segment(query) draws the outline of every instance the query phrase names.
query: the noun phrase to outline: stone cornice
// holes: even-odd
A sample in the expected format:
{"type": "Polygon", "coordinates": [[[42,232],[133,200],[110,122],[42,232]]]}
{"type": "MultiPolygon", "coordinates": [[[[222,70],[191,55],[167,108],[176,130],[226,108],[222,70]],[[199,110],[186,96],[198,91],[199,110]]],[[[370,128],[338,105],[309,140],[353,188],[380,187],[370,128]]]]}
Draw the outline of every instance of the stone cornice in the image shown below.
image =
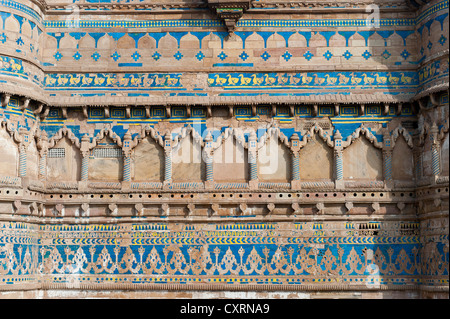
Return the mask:
{"type": "MultiPolygon", "coordinates": [[[[94,14],[120,14],[132,12],[135,14],[150,13],[170,13],[176,11],[197,10],[207,10],[208,6],[207,1],[177,2],[178,1],[169,2],[161,1],[155,2],[151,1],[145,2],[109,3],[76,3],[72,4],[58,3],[47,4],[42,0],[32,0],[38,1],[44,9],[46,14],[70,14],[75,6],[80,9],[79,13],[94,14]]],[[[345,10],[355,12],[364,12],[367,5],[373,4],[373,0],[368,0],[350,1],[346,0],[342,1],[337,0],[333,1],[310,1],[251,1],[248,11],[252,13],[263,13],[269,11],[275,13],[286,13],[323,11],[332,12],[345,10]]],[[[376,4],[384,11],[404,11],[410,9],[406,1],[385,1],[376,4]]]]}
{"type": "Polygon", "coordinates": [[[365,104],[382,103],[408,103],[411,99],[413,95],[396,95],[396,96],[380,94],[355,94],[351,95],[322,95],[300,96],[267,96],[263,95],[255,96],[214,96],[206,97],[196,96],[192,97],[188,96],[175,97],[167,96],[139,97],[115,97],[111,96],[105,97],[48,97],[47,104],[57,107],[77,107],[85,105],[102,107],[105,106],[147,105],[215,105],[219,106],[236,105],[263,104],[308,104],[312,103],[323,104],[332,104],[341,103],[346,104],[361,103],[365,104]]]}

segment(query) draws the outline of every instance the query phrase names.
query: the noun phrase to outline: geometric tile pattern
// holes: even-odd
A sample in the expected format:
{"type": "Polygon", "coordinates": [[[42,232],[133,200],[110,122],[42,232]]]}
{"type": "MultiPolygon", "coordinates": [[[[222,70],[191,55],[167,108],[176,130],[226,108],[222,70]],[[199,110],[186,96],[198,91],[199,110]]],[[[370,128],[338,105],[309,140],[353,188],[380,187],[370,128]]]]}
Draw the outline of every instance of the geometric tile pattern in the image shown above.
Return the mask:
{"type": "MultiPolygon", "coordinates": [[[[372,285],[421,285],[418,275],[422,272],[448,277],[448,251],[444,253],[442,241],[436,244],[436,251],[442,261],[438,267],[431,267],[419,254],[419,244],[417,235],[394,237],[361,236],[329,237],[319,235],[324,229],[318,231],[314,237],[292,236],[277,238],[281,233],[275,230],[277,223],[234,224],[229,227],[217,225],[217,230],[211,230],[200,236],[202,225],[188,226],[189,230],[174,232],[166,224],[101,225],[85,225],[43,226],[37,227],[18,223],[2,223],[0,240],[0,273],[2,277],[0,284],[21,284],[24,280],[42,275],[47,284],[73,285],[74,277],[77,284],[99,285],[107,283],[120,286],[125,283],[143,284],[156,283],[175,283],[216,285],[222,283],[276,285],[282,283],[295,286],[333,284],[339,286],[351,284],[363,286],[372,285]],[[128,238],[123,231],[134,229],[128,238]]],[[[313,224],[303,222],[302,229],[315,228],[313,224]]],[[[449,238],[440,238],[443,242],[449,238]]]]}

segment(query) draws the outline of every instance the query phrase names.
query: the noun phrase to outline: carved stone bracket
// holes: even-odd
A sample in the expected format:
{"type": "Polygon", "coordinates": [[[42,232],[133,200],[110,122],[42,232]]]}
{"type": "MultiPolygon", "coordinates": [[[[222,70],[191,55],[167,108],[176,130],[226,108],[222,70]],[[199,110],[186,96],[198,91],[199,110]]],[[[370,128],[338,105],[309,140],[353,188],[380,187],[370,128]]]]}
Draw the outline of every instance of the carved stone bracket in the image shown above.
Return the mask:
{"type": "Polygon", "coordinates": [[[139,203],[135,205],[134,208],[136,212],[137,216],[143,216],[144,214],[144,207],[142,203],[139,203]]]}
{"type": "Polygon", "coordinates": [[[108,205],[109,214],[112,215],[117,215],[118,210],[118,206],[114,203],[112,203],[108,205]]]}
{"type": "Polygon", "coordinates": [[[89,204],[87,203],[83,203],[81,206],[81,212],[80,212],[81,214],[79,215],[84,216],[89,216],[89,204]]]}
{"type": "Polygon", "coordinates": [[[249,9],[251,1],[247,0],[208,0],[208,6],[225,24],[230,35],[234,32],[237,22],[243,15],[245,11],[249,9]]]}
{"type": "Polygon", "coordinates": [[[10,94],[3,94],[2,98],[1,99],[1,107],[6,107],[9,103],[11,96],[10,94]]]}
{"type": "Polygon", "coordinates": [[[163,203],[161,206],[161,216],[168,216],[169,214],[169,205],[167,203],[163,203]]]}
{"type": "Polygon", "coordinates": [[[218,214],[219,210],[219,205],[217,204],[212,204],[211,207],[210,211],[209,216],[210,217],[215,214],[218,214]]]}
{"type": "Polygon", "coordinates": [[[54,212],[55,216],[62,216],[63,214],[64,205],[62,204],[57,204],[56,206],[55,204],[55,208],[54,212]]]}

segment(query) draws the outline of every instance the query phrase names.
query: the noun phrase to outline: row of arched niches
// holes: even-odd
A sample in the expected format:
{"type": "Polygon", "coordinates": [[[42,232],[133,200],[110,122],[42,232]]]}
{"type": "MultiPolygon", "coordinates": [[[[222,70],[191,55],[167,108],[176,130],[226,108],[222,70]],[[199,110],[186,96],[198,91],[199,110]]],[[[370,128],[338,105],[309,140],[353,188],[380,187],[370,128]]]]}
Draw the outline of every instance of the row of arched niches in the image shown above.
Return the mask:
{"type": "Polygon", "coordinates": [[[131,125],[126,129],[121,125],[103,125],[83,123],[73,125],[74,120],[69,117],[64,125],[56,126],[47,125],[20,117],[3,118],[0,133],[0,176],[7,177],[27,176],[31,179],[64,182],[74,182],[82,180],[112,182],[127,180],[135,182],[161,182],[200,183],[208,179],[218,183],[246,183],[251,179],[256,179],[261,183],[290,183],[294,178],[306,182],[331,182],[340,177],[346,181],[383,181],[387,179],[409,182],[437,174],[433,165],[436,155],[432,152],[439,151],[439,175],[448,176],[448,106],[437,126],[419,121],[419,128],[407,127],[401,117],[392,119],[386,126],[380,123],[340,125],[341,132],[334,127],[329,119],[304,120],[301,131],[289,125],[275,123],[264,127],[264,123],[240,126],[208,127],[209,123],[197,125],[181,124],[131,125]],[[212,176],[207,176],[208,172],[208,158],[212,160],[212,176]],[[252,173],[252,160],[256,155],[256,171],[252,173]],[[437,129],[437,141],[433,143],[432,132],[437,129]],[[87,171],[82,172],[84,166],[87,171]]]}

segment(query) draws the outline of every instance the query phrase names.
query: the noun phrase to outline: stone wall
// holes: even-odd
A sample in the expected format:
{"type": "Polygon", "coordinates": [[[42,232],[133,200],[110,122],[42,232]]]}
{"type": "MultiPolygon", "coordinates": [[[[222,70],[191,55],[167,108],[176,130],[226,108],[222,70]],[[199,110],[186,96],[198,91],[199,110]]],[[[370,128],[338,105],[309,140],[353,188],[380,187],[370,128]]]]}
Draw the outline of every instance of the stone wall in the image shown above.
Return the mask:
{"type": "Polygon", "coordinates": [[[448,298],[448,35],[448,1],[432,0],[416,8],[410,1],[375,1],[381,11],[380,28],[366,25],[365,0],[351,7],[339,0],[330,8],[329,2],[293,2],[289,8],[274,0],[253,1],[234,22],[205,3],[162,1],[158,3],[102,3],[51,1],[7,1],[0,0],[0,151],[0,289],[4,296],[48,298],[67,296],[99,297],[107,293],[116,297],[167,296],[229,297],[234,296],[309,298],[333,297],[352,298],[448,298]],[[62,7],[73,14],[61,14],[62,7]]]}

